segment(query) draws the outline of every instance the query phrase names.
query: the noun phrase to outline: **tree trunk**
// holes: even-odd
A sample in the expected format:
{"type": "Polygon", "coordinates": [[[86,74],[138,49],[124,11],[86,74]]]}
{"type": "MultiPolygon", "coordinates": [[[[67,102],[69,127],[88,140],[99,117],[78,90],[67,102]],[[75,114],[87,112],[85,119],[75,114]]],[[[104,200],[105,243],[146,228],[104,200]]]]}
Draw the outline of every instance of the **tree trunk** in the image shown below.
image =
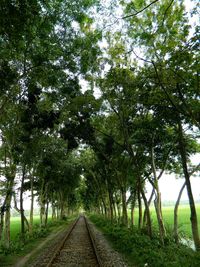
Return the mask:
{"type": "MultiPolygon", "coordinates": [[[[64,215],[65,209],[65,203],[64,199],[63,192],[59,192],[59,200],[60,212],[60,216],[59,216],[61,220],[65,218],[64,217],[65,213],[64,215]]],[[[68,210],[68,214],[70,214],[70,206],[71,205],[67,204],[68,210]]],[[[68,204],[68,201],[67,202],[68,204]]]]}
{"type": "Polygon", "coordinates": [[[33,229],[33,219],[34,203],[34,198],[33,183],[33,177],[32,174],[30,178],[31,192],[31,198],[30,213],[30,225],[29,230],[32,235],[33,229]]]}
{"type": "MultiPolygon", "coordinates": [[[[60,218],[61,220],[64,219],[64,202],[65,201],[61,200],[60,207],[60,218]]],[[[68,214],[70,214],[70,210],[69,208],[68,214]]]]}
{"type": "Polygon", "coordinates": [[[142,225],[142,204],[140,195],[140,191],[138,187],[137,193],[138,199],[138,207],[139,211],[138,209],[139,214],[138,221],[138,229],[141,229],[142,225]]]}
{"type": "Polygon", "coordinates": [[[5,224],[4,233],[5,247],[8,248],[9,248],[10,244],[10,208],[12,196],[12,192],[10,191],[7,195],[5,203],[6,207],[5,218],[5,224]]]}
{"type": "MultiPolygon", "coordinates": [[[[18,207],[17,205],[16,194],[15,193],[13,194],[14,200],[14,207],[17,212],[21,215],[21,211],[18,207]]],[[[30,229],[29,223],[25,215],[24,216],[24,221],[26,225],[27,229],[30,229]]]]}
{"type": "Polygon", "coordinates": [[[41,201],[40,204],[40,223],[41,227],[44,227],[45,225],[45,205],[44,201],[41,201]]]}
{"type": "Polygon", "coordinates": [[[5,202],[5,222],[4,233],[4,237],[5,247],[8,248],[10,247],[10,210],[11,206],[12,194],[14,183],[16,167],[14,165],[9,168],[11,168],[10,173],[7,178],[8,182],[6,195],[5,202]]]}
{"type": "Polygon", "coordinates": [[[101,201],[100,206],[101,215],[104,215],[104,210],[102,202],[101,201]]]}
{"type": "Polygon", "coordinates": [[[112,202],[113,206],[113,207],[115,222],[117,219],[117,215],[116,206],[114,200],[115,199],[111,199],[113,200],[113,204],[112,202]]]}
{"type": "Polygon", "coordinates": [[[23,204],[23,193],[24,187],[25,173],[26,169],[24,168],[26,168],[24,164],[22,172],[21,186],[20,191],[20,206],[21,222],[21,235],[23,243],[25,240],[25,222],[24,217],[25,217],[24,213],[23,204]]]}
{"type": "Polygon", "coordinates": [[[182,165],[183,170],[185,178],[187,190],[189,200],[190,208],[190,218],[192,230],[193,238],[196,250],[200,250],[200,242],[198,226],[198,221],[197,217],[195,204],[192,191],[190,180],[190,176],[188,171],[187,160],[187,155],[186,151],[184,138],[183,135],[183,131],[182,126],[180,121],[178,125],[179,141],[179,148],[181,157],[182,165]]]}
{"type": "Polygon", "coordinates": [[[57,215],[57,219],[59,219],[59,207],[57,207],[56,211],[57,215]]]}
{"type": "Polygon", "coordinates": [[[177,199],[174,210],[174,235],[175,242],[178,243],[179,240],[178,235],[178,209],[181,197],[184,189],[186,185],[186,182],[184,182],[184,184],[182,186],[177,199]]]}
{"type": "Polygon", "coordinates": [[[52,221],[55,221],[56,219],[56,209],[54,203],[52,203],[52,221]]]}
{"type": "Polygon", "coordinates": [[[164,223],[162,215],[161,198],[161,194],[159,189],[158,178],[157,178],[155,162],[154,157],[154,148],[152,144],[151,153],[152,167],[153,177],[154,175],[153,185],[156,193],[156,197],[154,201],[155,208],[156,212],[159,229],[160,239],[162,245],[164,245],[164,240],[166,236],[166,230],[164,224],[164,223]]]}
{"type": "Polygon", "coordinates": [[[136,191],[138,190],[134,190],[133,194],[132,192],[131,201],[131,212],[130,225],[132,228],[135,224],[134,219],[134,213],[136,200],[137,196],[136,191]]]}
{"type": "MultiPolygon", "coordinates": [[[[149,199],[148,202],[148,207],[150,207],[151,202],[153,198],[155,191],[155,189],[153,188],[149,199]]],[[[145,207],[143,218],[143,226],[145,226],[147,219],[147,214],[146,209],[145,207]]]]}
{"type": "Polygon", "coordinates": [[[46,227],[48,220],[48,213],[49,205],[49,201],[47,201],[45,213],[45,227],[46,227]]]}
{"type": "Polygon", "coordinates": [[[142,196],[145,206],[147,221],[147,231],[150,238],[152,238],[152,226],[150,212],[149,205],[145,195],[144,190],[145,189],[141,188],[141,192],[142,196]]]}
{"type": "Polygon", "coordinates": [[[7,199],[6,204],[7,209],[6,211],[5,218],[5,222],[4,237],[5,247],[8,248],[9,248],[10,244],[10,207],[9,205],[11,201],[11,196],[7,199]]]}
{"type": "Polygon", "coordinates": [[[164,240],[166,236],[166,230],[164,224],[163,217],[162,217],[161,200],[161,194],[159,190],[156,190],[156,198],[154,202],[157,218],[159,229],[160,239],[163,246],[164,244],[164,240]]]}
{"type": "Polygon", "coordinates": [[[136,200],[137,194],[136,196],[136,191],[134,195],[134,196],[131,202],[131,227],[133,227],[135,225],[134,214],[136,200]]]}
{"type": "Polygon", "coordinates": [[[110,189],[108,192],[109,199],[108,197],[109,201],[109,211],[111,212],[109,212],[111,223],[113,222],[113,212],[112,199],[110,189]]]}
{"type": "Polygon", "coordinates": [[[117,209],[117,213],[118,221],[119,222],[121,217],[121,213],[120,202],[117,196],[117,194],[115,194],[115,201],[117,209]]]}
{"type": "Polygon", "coordinates": [[[104,215],[106,218],[107,214],[107,210],[105,202],[103,198],[102,197],[102,202],[104,210],[104,215]]]}
{"type": "Polygon", "coordinates": [[[132,228],[135,224],[134,217],[134,215],[135,205],[133,204],[131,204],[131,221],[130,224],[132,228]]]}
{"type": "Polygon", "coordinates": [[[117,207],[118,221],[118,223],[121,219],[121,210],[120,203],[116,203],[117,207]]]}
{"type": "Polygon", "coordinates": [[[1,242],[4,227],[4,220],[5,206],[5,199],[4,202],[2,206],[1,205],[0,214],[0,240],[1,242]]]}
{"type": "Polygon", "coordinates": [[[122,223],[123,225],[128,226],[128,218],[127,211],[126,196],[126,191],[123,189],[121,189],[122,205],[122,223]]]}
{"type": "Polygon", "coordinates": [[[45,225],[45,197],[46,199],[45,194],[45,183],[43,179],[42,184],[39,201],[40,205],[40,223],[41,227],[44,227],[45,225]]]}

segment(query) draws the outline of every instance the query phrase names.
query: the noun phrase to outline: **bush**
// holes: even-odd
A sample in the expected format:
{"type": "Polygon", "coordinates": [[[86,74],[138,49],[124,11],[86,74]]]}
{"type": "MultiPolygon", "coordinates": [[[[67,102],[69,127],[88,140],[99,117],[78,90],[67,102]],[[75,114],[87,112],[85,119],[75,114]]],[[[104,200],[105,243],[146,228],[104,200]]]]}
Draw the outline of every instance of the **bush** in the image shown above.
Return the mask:
{"type": "Polygon", "coordinates": [[[45,228],[38,227],[40,226],[38,225],[34,225],[34,226],[32,234],[27,231],[23,237],[20,232],[18,235],[17,233],[15,240],[11,240],[9,248],[6,247],[3,242],[1,243],[0,244],[0,254],[6,255],[11,254],[15,254],[19,253],[24,250],[24,246],[31,241],[35,240],[36,239],[46,237],[50,231],[49,226],[45,228]]]}
{"type": "Polygon", "coordinates": [[[167,229],[167,236],[164,247],[160,245],[159,237],[158,233],[154,229],[154,234],[152,240],[147,236],[143,230],[140,231],[136,228],[129,229],[119,225],[115,224],[111,224],[111,222],[103,217],[98,215],[89,215],[90,219],[103,231],[113,244],[114,248],[125,255],[129,260],[131,266],[135,266],[142,267],[146,266],[151,267],[200,267],[200,254],[187,247],[183,245],[176,245],[173,240],[173,235],[171,229],[167,229]]]}
{"type": "Polygon", "coordinates": [[[8,249],[2,242],[0,245],[0,254],[7,255],[12,254],[16,254],[21,252],[21,250],[22,252],[24,248],[24,244],[19,240],[18,240],[14,242],[10,242],[10,245],[8,249]]]}

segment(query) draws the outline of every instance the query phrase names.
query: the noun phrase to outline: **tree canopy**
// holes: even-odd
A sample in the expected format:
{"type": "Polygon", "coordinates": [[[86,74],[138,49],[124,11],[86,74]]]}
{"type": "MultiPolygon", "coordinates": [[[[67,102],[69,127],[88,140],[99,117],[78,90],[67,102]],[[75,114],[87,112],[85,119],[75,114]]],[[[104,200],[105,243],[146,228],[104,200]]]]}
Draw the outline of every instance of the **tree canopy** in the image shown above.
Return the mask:
{"type": "Polygon", "coordinates": [[[200,104],[199,65],[199,28],[197,17],[199,5],[195,6],[188,12],[185,2],[169,0],[157,1],[140,0],[108,1],[95,0],[63,1],[54,0],[48,1],[33,0],[19,1],[10,1],[2,0],[0,4],[0,135],[0,203],[1,207],[0,238],[8,248],[10,244],[10,214],[12,201],[16,196],[14,188],[18,187],[22,227],[21,231],[24,236],[26,226],[30,232],[32,227],[34,196],[38,199],[42,228],[46,225],[49,206],[52,210],[52,218],[63,218],[72,211],[80,209],[102,213],[113,221],[117,220],[126,226],[135,224],[133,214],[134,208],[138,206],[139,214],[138,227],[147,229],[148,236],[152,237],[152,222],[149,208],[153,198],[159,229],[160,242],[164,246],[166,238],[166,231],[162,214],[162,200],[159,182],[165,172],[174,173],[183,177],[187,190],[191,213],[191,226],[196,249],[200,249],[197,214],[190,179],[191,174],[199,170],[199,166],[192,166],[191,155],[199,154],[200,104]],[[29,190],[31,202],[30,225],[25,225],[24,204],[23,193],[29,190]],[[147,200],[146,187],[147,181],[152,187],[151,197],[147,200]],[[192,24],[192,15],[196,22],[196,26],[192,24]],[[130,208],[131,219],[127,216],[130,208]]]}

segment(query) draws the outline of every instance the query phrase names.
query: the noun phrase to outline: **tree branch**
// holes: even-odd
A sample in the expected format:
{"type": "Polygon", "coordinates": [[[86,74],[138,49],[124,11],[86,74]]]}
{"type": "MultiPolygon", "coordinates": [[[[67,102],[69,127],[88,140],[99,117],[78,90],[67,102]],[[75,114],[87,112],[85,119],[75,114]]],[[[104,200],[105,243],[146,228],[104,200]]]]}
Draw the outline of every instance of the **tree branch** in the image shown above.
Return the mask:
{"type": "Polygon", "coordinates": [[[164,14],[161,25],[160,24],[159,28],[162,27],[163,27],[165,19],[166,19],[167,13],[174,1],[175,0],[171,0],[171,1],[165,11],[164,14]]]}
{"type": "Polygon", "coordinates": [[[190,178],[195,172],[200,170],[200,162],[198,165],[193,168],[195,169],[192,169],[189,173],[190,178]]]}
{"type": "MultiPolygon", "coordinates": [[[[17,205],[16,194],[15,193],[13,194],[14,200],[14,207],[17,212],[21,214],[21,210],[19,209],[17,205]]],[[[29,223],[25,215],[23,214],[24,219],[27,227],[29,230],[29,223]]]]}
{"type": "Polygon", "coordinates": [[[122,148],[124,149],[124,146],[116,141],[112,136],[98,129],[93,126],[93,129],[102,134],[110,138],[112,138],[112,139],[114,142],[116,144],[122,148]]]}
{"type": "Polygon", "coordinates": [[[158,181],[160,179],[165,170],[167,163],[167,161],[169,157],[171,151],[175,142],[174,142],[172,146],[170,147],[168,151],[164,162],[163,167],[158,177],[158,181]]]}
{"type": "Polygon", "coordinates": [[[148,8],[155,3],[159,1],[160,0],[155,0],[151,2],[151,3],[140,10],[139,10],[132,14],[125,16],[121,17],[121,19],[126,19],[130,17],[135,16],[142,12],[148,8]]]}

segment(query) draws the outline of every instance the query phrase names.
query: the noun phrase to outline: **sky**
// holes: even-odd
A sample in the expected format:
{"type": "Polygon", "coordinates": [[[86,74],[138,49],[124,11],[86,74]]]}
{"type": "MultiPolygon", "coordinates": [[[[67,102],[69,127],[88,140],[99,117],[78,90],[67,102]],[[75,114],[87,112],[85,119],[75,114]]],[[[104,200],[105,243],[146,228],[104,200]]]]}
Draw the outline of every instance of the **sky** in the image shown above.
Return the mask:
{"type": "MultiPolygon", "coordinates": [[[[174,174],[168,174],[164,173],[162,177],[161,177],[159,181],[159,185],[161,193],[162,201],[176,201],[180,190],[185,180],[183,176],[179,176],[179,177],[174,174]]],[[[200,201],[200,172],[196,172],[195,175],[190,178],[191,185],[194,198],[195,201],[200,201]]],[[[190,158],[191,160],[192,165],[197,166],[200,162],[200,154],[196,154],[190,158]]],[[[181,201],[187,201],[188,199],[187,192],[186,188],[185,188],[182,194],[181,201]]],[[[152,186],[148,183],[146,184],[147,192],[147,196],[151,194],[152,186]]]]}
{"type": "MultiPolygon", "coordinates": [[[[161,194],[162,202],[167,201],[171,202],[169,201],[175,202],[177,199],[178,194],[184,182],[184,178],[177,179],[174,175],[168,175],[164,174],[162,178],[160,179],[159,183],[161,194]]],[[[192,189],[195,202],[196,201],[200,201],[200,177],[192,177],[191,180],[192,189]]],[[[24,206],[25,210],[29,210],[30,208],[30,201],[28,197],[29,193],[25,194],[24,201],[24,206]]],[[[181,201],[188,201],[187,191],[185,187],[182,196],[181,201]]],[[[147,196],[149,196],[152,188],[150,184],[146,185],[147,192],[147,196]]],[[[35,207],[38,207],[37,202],[35,202],[35,207]]]]}
{"type": "MultiPolygon", "coordinates": [[[[178,194],[184,182],[184,178],[176,179],[174,175],[165,175],[165,173],[161,179],[160,179],[159,183],[161,194],[162,202],[166,201],[170,201],[175,202],[177,199],[178,194]]],[[[196,201],[200,201],[200,177],[192,177],[191,180],[192,189],[195,202],[196,201]]],[[[28,194],[25,194],[24,202],[24,206],[25,210],[29,210],[30,208],[30,201],[28,197],[28,194]]],[[[186,188],[185,188],[182,195],[181,201],[187,201],[188,199],[187,192],[186,188]]],[[[147,192],[147,196],[149,196],[151,192],[151,188],[152,188],[150,184],[146,185],[147,192]]],[[[37,202],[35,202],[35,207],[38,207],[37,202]]]]}
{"type": "MultiPolygon", "coordinates": [[[[184,182],[184,178],[180,178],[180,179],[175,178],[175,175],[168,175],[164,174],[162,178],[160,179],[159,183],[162,200],[162,202],[167,201],[173,201],[173,202],[177,200],[177,197],[182,186],[184,182]]],[[[190,181],[191,181],[192,189],[195,202],[196,201],[200,201],[200,177],[192,177],[190,181]]],[[[181,199],[181,201],[186,201],[188,200],[187,191],[185,187],[181,199]]],[[[152,186],[148,183],[147,186],[147,192],[148,190],[147,196],[150,194],[152,186]]]]}

